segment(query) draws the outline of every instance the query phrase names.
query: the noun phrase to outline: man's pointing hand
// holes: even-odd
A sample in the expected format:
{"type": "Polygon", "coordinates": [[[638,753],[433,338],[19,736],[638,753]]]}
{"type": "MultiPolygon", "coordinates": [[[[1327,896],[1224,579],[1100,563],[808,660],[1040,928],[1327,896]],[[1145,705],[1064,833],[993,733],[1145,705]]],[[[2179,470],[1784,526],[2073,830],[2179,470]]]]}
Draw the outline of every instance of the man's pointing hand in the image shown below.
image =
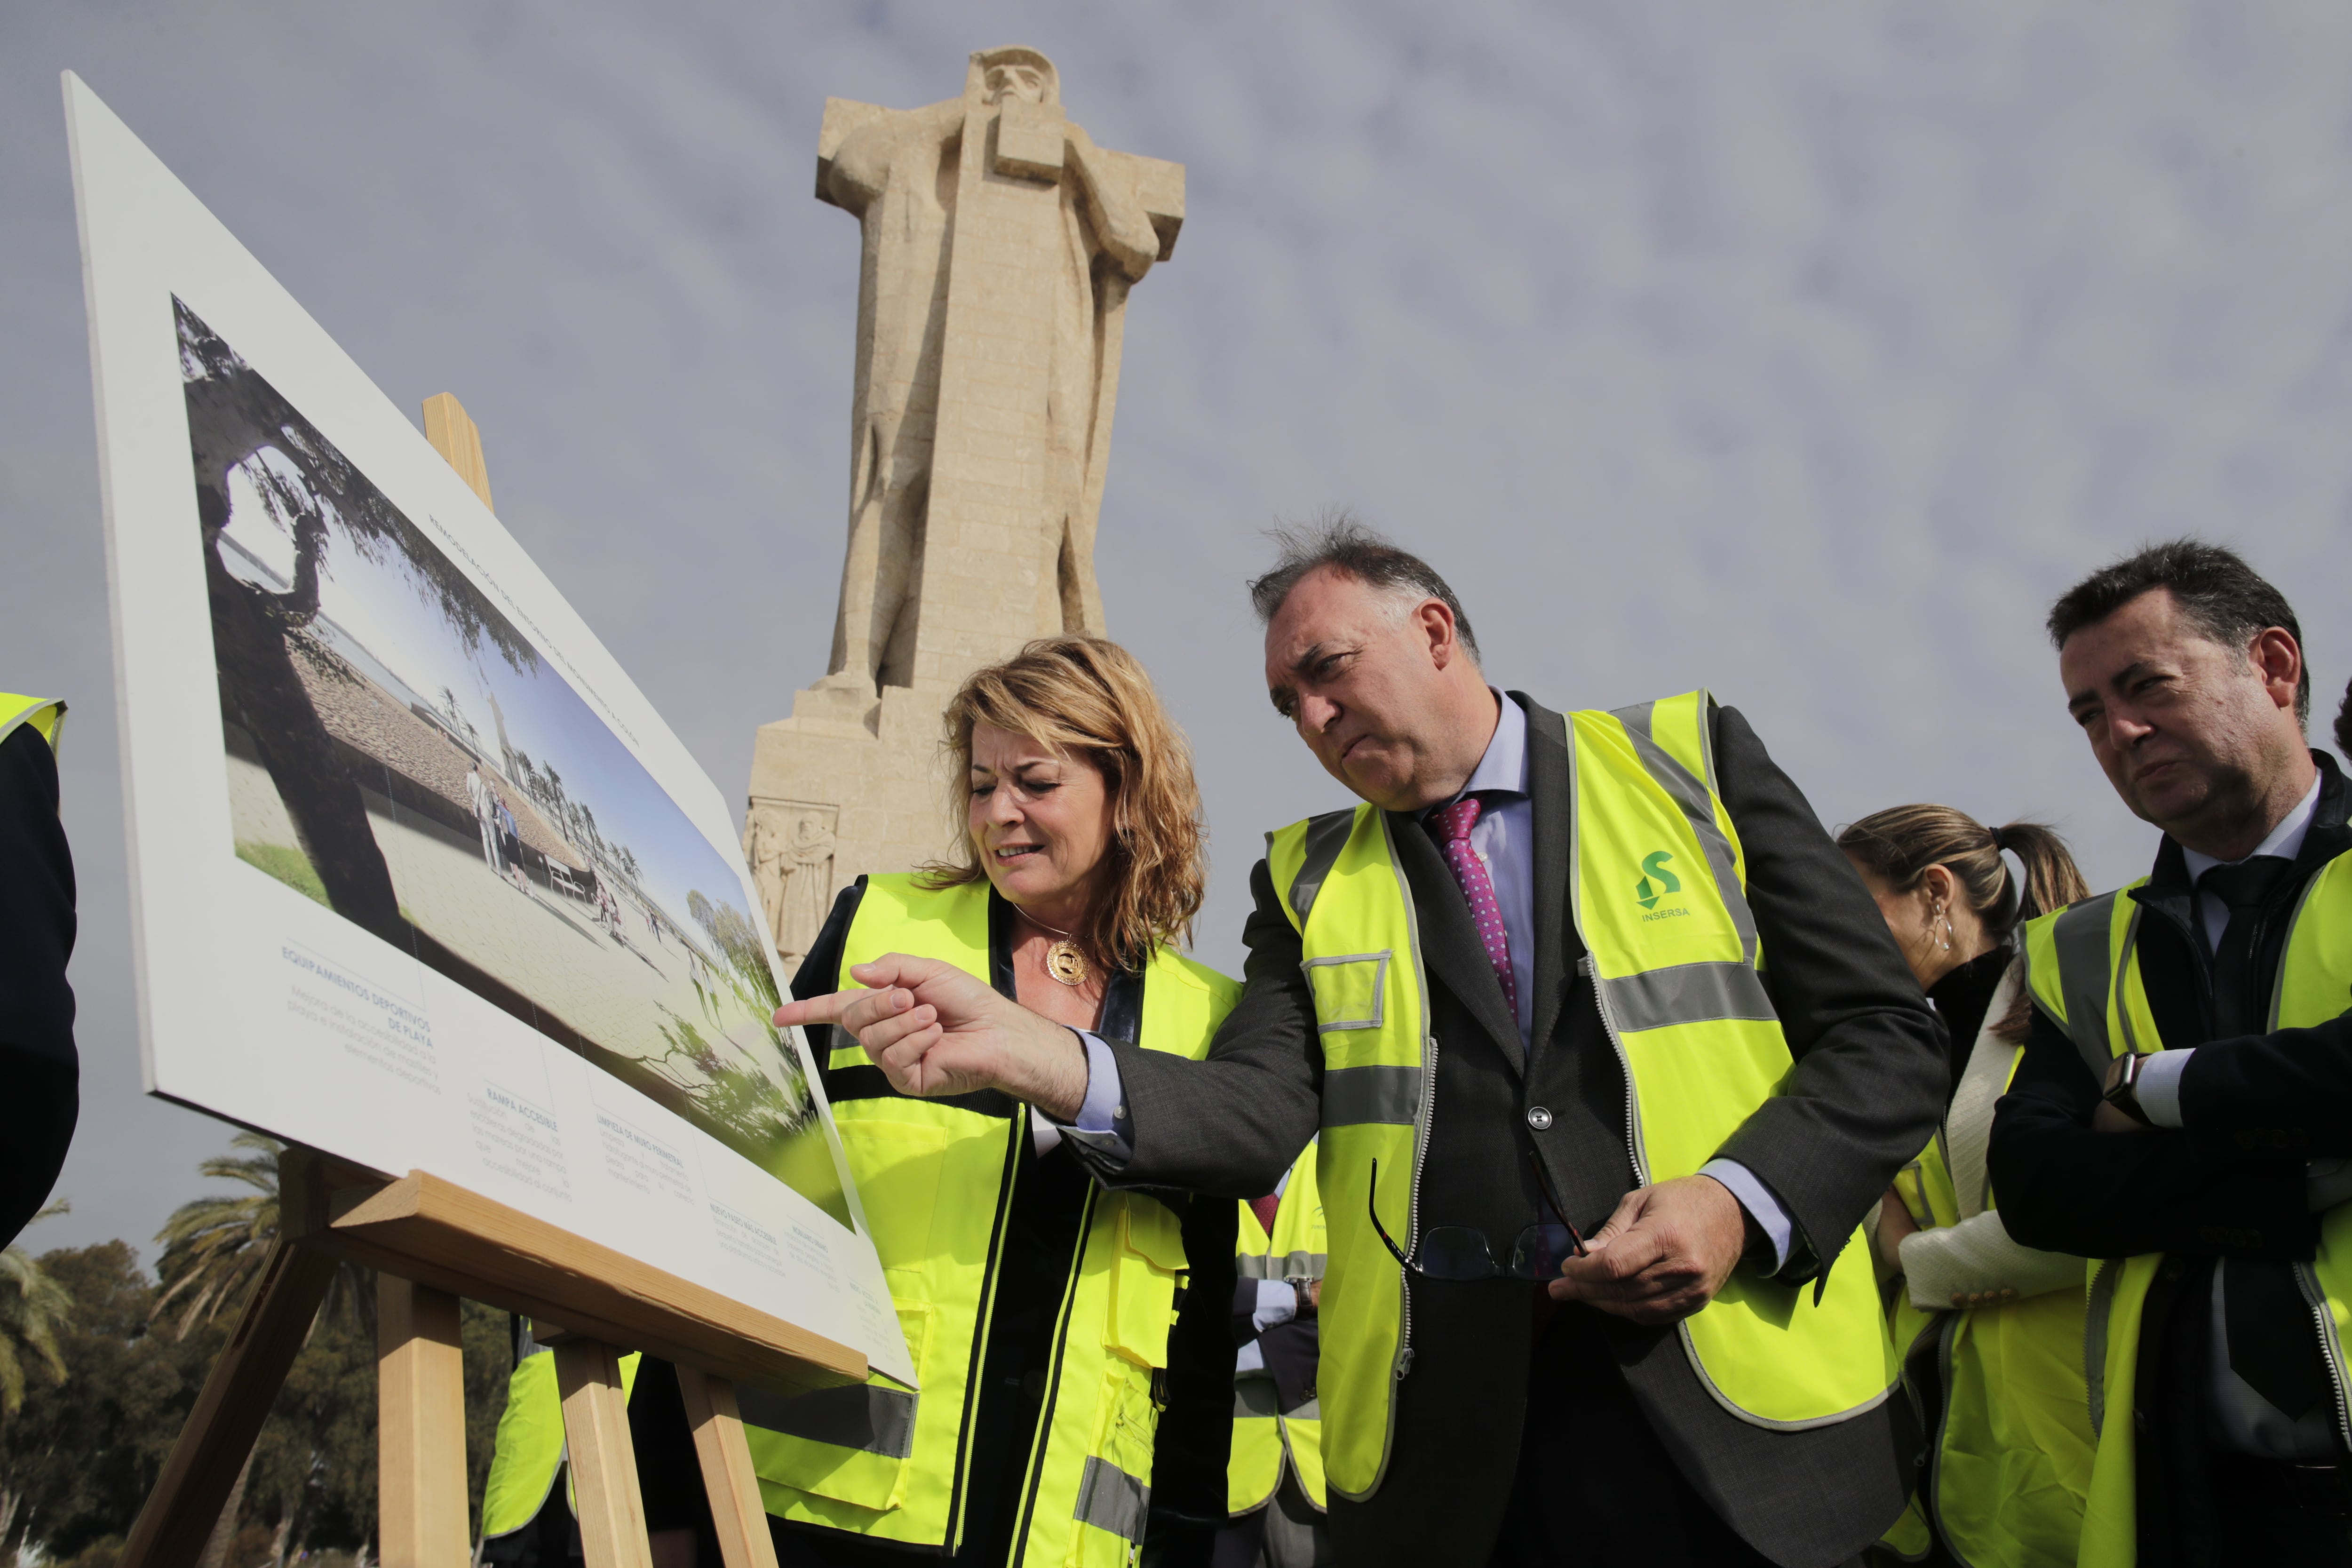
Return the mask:
{"type": "Polygon", "coordinates": [[[830,1024],[851,1032],[899,1092],[919,1098],[940,1098],[994,1089],[1064,1121],[1077,1116],[1089,1079],[1085,1049],[1072,1030],[1034,1015],[953,964],[894,952],[850,969],[850,974],[865,987],[783,1004],[773,1016],[778,1026],[830,1024]]]}

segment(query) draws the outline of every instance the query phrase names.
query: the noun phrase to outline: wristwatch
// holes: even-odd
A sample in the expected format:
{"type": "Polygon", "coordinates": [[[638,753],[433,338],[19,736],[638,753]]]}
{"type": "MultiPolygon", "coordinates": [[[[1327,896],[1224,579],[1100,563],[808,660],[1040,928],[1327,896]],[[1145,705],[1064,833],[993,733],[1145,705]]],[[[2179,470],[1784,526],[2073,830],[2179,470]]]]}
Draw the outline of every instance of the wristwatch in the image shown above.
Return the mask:
{"type": "Polygon", "coordinates": [[[2102,1096],[2104,1101],[2143,1126],[2153,1127],[2153,1123],[2138,1102],[2137,1085],[2147,1062],[2152,1059],[2151,1055],[2127,1051],[2115,1058],[2107,1072],[2102,1096]]]}

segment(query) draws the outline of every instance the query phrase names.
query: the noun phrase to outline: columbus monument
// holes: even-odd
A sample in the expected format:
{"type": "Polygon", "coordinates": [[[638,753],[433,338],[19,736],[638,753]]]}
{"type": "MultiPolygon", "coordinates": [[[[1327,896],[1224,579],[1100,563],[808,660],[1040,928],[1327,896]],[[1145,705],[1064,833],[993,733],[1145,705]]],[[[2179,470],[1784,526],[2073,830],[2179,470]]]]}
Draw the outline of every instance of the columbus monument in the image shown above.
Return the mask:
{"type": "Polygon", "coordinates": [[[830,99],[820,132],[815,196],[858,217],[862,238],[846,548],[828,672],[756,736],[745,843],[775,944],[790,967],[805,953],[836,890],[863,871],[908,870],[946,850],[950,836],[940,744],[943,705],[969,672],[1041,636],[1105,630],[1092,554],[1109,449],[1129,289],[1174,248],[1184,211],[1181,165],[1099,148],[1064,111],[1057,70],[1040,51],[1009,47],[971,55],[962,96],[909,111],[830,99]]]}

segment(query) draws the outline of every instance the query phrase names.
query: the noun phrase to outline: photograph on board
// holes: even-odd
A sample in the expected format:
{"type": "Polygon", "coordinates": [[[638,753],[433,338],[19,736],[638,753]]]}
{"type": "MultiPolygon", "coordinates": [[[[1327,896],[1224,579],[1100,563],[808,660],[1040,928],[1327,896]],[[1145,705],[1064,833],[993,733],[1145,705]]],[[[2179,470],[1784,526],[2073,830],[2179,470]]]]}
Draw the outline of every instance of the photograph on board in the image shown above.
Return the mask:
{"type": "Polygon", "coordinates": [[[848,1203],[798,1051],[769,1018],[778,1001],[761,921],[738,906],[741,879],[527,634],[229,344],[174,300],[219,690],[236,857],[447,976],[709,1133],[848,1226],[848,1203]]]}

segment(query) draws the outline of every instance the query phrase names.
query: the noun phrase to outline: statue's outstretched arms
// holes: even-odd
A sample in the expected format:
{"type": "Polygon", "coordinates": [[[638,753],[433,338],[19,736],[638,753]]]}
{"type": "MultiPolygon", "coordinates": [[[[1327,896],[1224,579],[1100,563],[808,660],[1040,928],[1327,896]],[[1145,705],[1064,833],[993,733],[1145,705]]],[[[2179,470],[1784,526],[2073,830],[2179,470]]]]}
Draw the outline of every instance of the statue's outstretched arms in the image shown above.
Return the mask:
{"type": "Polygon", "coordinates": [[[1092,208],[1097,240],[1114,258],[1130,281],[1140,280],[1159,257],[1160,240],[1152,223],[1125,181],[1110,174],[1101,155],[1084,129],[1073,121],[1066,122],[1067,144],[1092,208]]]}
{"type": "Polygon", "coordinates": [[[960,97],[918,110],[887,113],[848,132],[832,158],[826,187],[835,204],[861,216],[867,205],[885,192],[898,159],[911,154],[932,160],[946,139],[961,132],[967,105],[960,97]]]}

